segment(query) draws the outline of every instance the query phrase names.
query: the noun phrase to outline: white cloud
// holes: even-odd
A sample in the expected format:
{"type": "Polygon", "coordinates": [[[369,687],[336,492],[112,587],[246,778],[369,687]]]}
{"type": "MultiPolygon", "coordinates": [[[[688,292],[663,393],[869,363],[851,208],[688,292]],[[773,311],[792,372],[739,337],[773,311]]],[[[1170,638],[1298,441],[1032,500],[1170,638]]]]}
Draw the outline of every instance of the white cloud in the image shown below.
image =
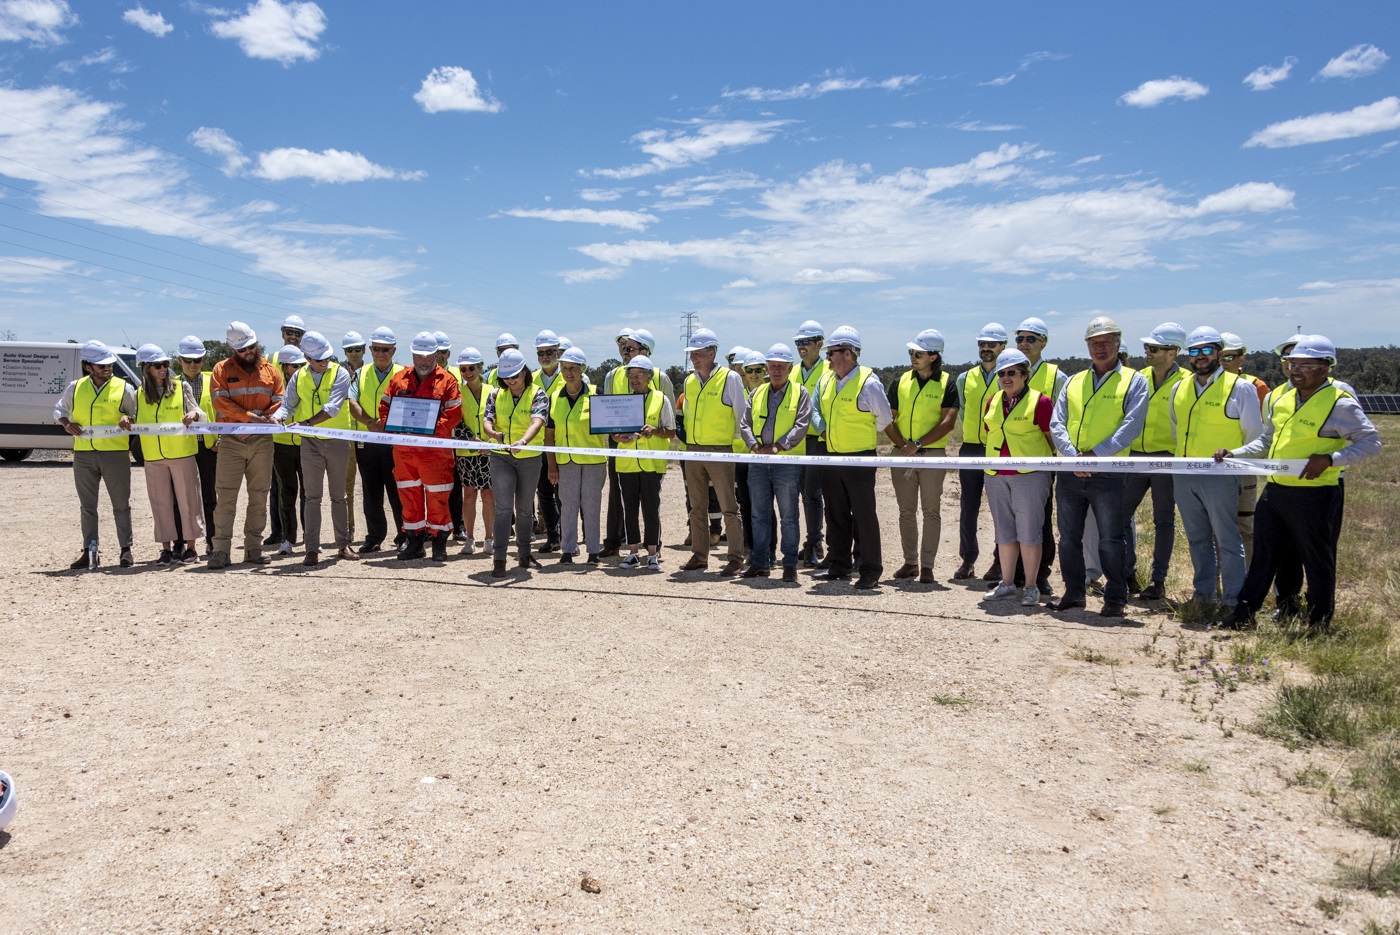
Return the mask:
{"type": "Polygon", "coordinates": [[[586,283],[586,282],[615,280],[621,277],[624,271],[619,267],[604,267],[568,270],[560,274],[566,284],[586,283]]]}
{"type": "Polygon", "coordinates": [[[287,221],[272,225],[273,230],[295,233],[318,234],[341,237],[346,236],[358,236],[402,239],[397,232],[382,228],[344,224],[336,224],[287,221]]]}
{"type": "Polygon", "coordinates": [[[162,14],[149,12],[143,6],[138,6],[123,13],[123,20],[157,37],[163,37],[172,31],[174,27],[164,19],[162,14]]]}
{"type": "Polygon", "coordinates": [[[0,0],[0,41],[29,41],[37,45],[50,45],[64,42],[61,30],[76,24],[79,18],[71,12],[66,0],[0,0]]]}
{"type": "Polygon", "coordinates": [[[24,284],[48,281],[72,268],[75,264],[69,261],[45,257],[11,256],[0,256],[0,283],[11,284],[24,284]]]}
{"type": "Polygon", "coordinates": [[[1277,211],[1293,207],[1294,193],[1273,183],[1254,183],[1241,184],[1201,199],[1196,206],[1196,214],[1256,212],[1261,213],[1277,211]]]}
{"type": "Polygon", "coordinates": [[[1245,143],[1245,147],[1263,146],[1269,148],[1281,148],[1357,137],[1400,128],[1400,98],[1391,96],[1369,105],[1362,105],[1345,112],[1326,112],[1275,123],[1257,132],[1245,143]]]}
{"type": "Polygon", "coordinates": [[[58,70],[71,74],[75,72],[80,68],[98,65],[110,65],[113,72],[118,74],[125,73],[130,70],[128,65],[118,57],[114,47],[106,47],[96,52],[90,53],[78,59],[60,62],[55,66],[58,70]]]}
{"type": "Polygon", "coordinates": [[[1019,75],[1027,71],[1032,66],[1043,61],[1056,61],[1068,58],[1067,54],[1042,51],[1033,53],[1023,57],[1014,71],[984,82],[980,82],[979,86],[1001,87],[1009,84],[1019,75]]]}
{"type": "Polygon", "coordinates": [[[655,188],[656,196],[662,198],[680,198],[699,193],[714,195],[730,191],[760,188],[767,183],[751,172],[732,172],[713,175],[692,177],[667,184],[658,184],[655,188]]]}
{"type": "Polygon", "coordinates": [[[266,180],[279,181],[296,178],[307,178],[316,183],[343,183],[382,179],[417,181],[427,176],[423,171],[404,172],[378,165],[359,153],[331,149],[315,152],[302,148],[286,147],[260,153],[253,174],[266,180]]]}
{"type": "Polygon", "coordinates": [[[1372,44],[1358,44],[1332,59],[1319,71],[1318,76],[1322,78],[1355,78],[1375,72],[1383,66],[1390,56],[1372,44]]]}
{"type": "Polygon", "coordinates": [[[1101,154],[1099,154],[1083,157],[1071,163],[1070,162],[1070,167],[1076,167],[1082,165],[1093,163],[1099,161],[1103,158],[1101,154]]]}
{"type": "Polygon", "coordinates": [[[419,90],[412,98],[429,114],[447,111],[497,113],[503,109],[503,104],[488,93],[483,94],[478,83],[470,70],[455,66],[442,66],[433,69],[423,81],[419,90]]]}
{"type": "Polygon", "coordinates": [[[985,124],[980,121],[970,120],[949,124],[947,128],[970,132],[1008,132],[1022,129],[1020,125],[1002,124],[985,124]]]}
{"type": "Polygon", "coordinates": [[[1262,91],[1271,89],[1277,84],[1288,78],[1294,65],[1298,63],[1294,56],[1287,56],[1281,66],[1261,66],[1257,68],[1244,78],[1243,82],[1256,91],[1262,91]]]}
{"type": "Polygon", "coordinates": [[[790,281],[796,284],[872,283],[886,280],[892,278],[888,275],[861,268],[847,267],[828,271],[809,267],[800,270],[792,276],[790,281]]]}
{"type": "Polygon", "coordinates": [[[914,84],[920,79],[921,75],[900,75],[881,80],[862,78],[854,79],[836,75],[814,83],[807,82],[784,89],[766,89],[755,87],[724,91],[721,96],[757,102],[782,101],[800,99],[813,99],[831,92],[868,89],[899,90],[914,84]]]}
{"type": "Polygon", "coordinates": [[[1332,290],[1337,288],[1337,283],[1328,281],[1314,281],[1302,284],[1298,288],[1302,290],[1332,290]]]}
{"type": "Polygon", "coordinates": [[[607,202],[617,200],[622,197],[622,191],[615,189],[584,189],[579,192],[579,196],[582,200],[592,202],[607,202]]]}
{"type": "Polygon", "coordinates": [[[1193,100],[1205,96],[1208,92],[1208,87],[1193,80],[1175,76],[1165,79],[1148,80],[1135,89],[1124,94],[1119,98],[1122,102],[1132,106],[1146,108],[1152,107],[1174,98],[1193,100]]]}
{"type": "Polygon", "coordinates": [[[629,179],[677,168],[704,161],[722,152],[769,142],[779,129],[793,121],[786,120],[748,121],[710,121],[694,119],[686,122],[687,126],[696,128],[694,133],[656,129],[636,134],[631,140],[653,158],[648,162],[616,169],[594,169],[584,173],[603,178],[629,179]]]}
{"type": "Polygon", "coordinates": [[[908,120],[893,121],[889,126],[898,129],[914,129],[922,125],[918,122],[908,120]]]}
{"type": "Polygon", "coordinates": [[[759,285],[753,280],[745,277],[725,283],[721,288],[728,289],[750,289],[755,288],[759,285]]]}
{"type": "MultiPolygon", "coordinates": [[[[236,40],[245,54],[251,58],[273,60],[289,66],[299,59],[314,60],[320,56],[320,50],[315,44],[327,26],[326,15],[315,2],[282,3],[277,0],[255,0],[242,15],[222,19],[212,24],[212,32],[216,37],[236,40]]],[[[227,11],[219,11],[216,15],[227,15],[227,11]]]]}
{"type": "Polygon", "coordinates": [[[224,160],[221,171],[226,175],[232,177],[238,175],[245,167],[249,161],[242,151],[241,146],[223,130],[219,128],[200,127],[188,136],[189,142],[207,154],[217,156],[224,160]]]}
{"type": "Polygon", "coordinates": [[[642,212],[616,209],[604,210],[582,208],[572,209],[510,209],[500,213],[505,215],[520,218],[531,218],[559,222],[587,223],[640,231],[658,220],[656,216],[642,212]]]}

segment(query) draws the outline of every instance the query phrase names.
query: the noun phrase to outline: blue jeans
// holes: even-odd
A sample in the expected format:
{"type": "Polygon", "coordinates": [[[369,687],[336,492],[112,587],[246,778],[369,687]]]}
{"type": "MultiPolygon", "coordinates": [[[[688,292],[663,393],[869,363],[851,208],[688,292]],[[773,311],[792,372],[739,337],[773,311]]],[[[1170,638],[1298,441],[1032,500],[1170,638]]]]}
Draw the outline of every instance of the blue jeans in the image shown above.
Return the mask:
{"type": "Polygon", "coordinates": [[[1091,508],[1099,534],[1099,561],[1105,576],[1105,600],[1116,603],[1126,603],[1128,596],[1125,567],[1124,526],[1124,474],[1099,473],[1083,479],[1070,472],[1061,472],[1056,485],[1060,542],[1059,554],[1066,598],[1082,600],[1086,592],[1086,573],[1083,541],[1086,518],[1091,508]]]}
{"type": "Polygon", "coordinates": [[[1174,491],[1193,565],[1193,597],[1198,600],[1215,601],[1218,573],[1221,586],[1221,604],[1235,606],[1246,575],[1244,548],[1237,522],[1238,502],[1243,479],[1235,476],[1174,475],[1174,491]]]}
{"type": "Polygon", "coordinates": [[[773,501],[776,496],[781,522],[781,547],[784,569],[797,569],[799,538],[799,495],[802,478],[802,467],[795,457],[793,465],[750,464],[748,468],[748,486],[752,504],[753,546],[750,564],[755,567],[771,568],[774,562],[773,521],[773,501]]]}

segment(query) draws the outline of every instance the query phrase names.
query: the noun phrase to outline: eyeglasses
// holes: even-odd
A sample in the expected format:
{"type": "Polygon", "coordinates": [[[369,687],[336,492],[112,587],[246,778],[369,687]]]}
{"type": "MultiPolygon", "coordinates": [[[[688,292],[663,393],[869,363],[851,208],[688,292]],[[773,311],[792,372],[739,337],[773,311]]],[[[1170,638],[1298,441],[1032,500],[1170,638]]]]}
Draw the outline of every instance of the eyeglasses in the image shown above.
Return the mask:
{"type": "Polygon", "coordinates": [[[818,338],[814,338],[812,339],[796,339],[794,342],[795,346],[800,347],[806,347],[812,345],[817,345],[821,343],[822,339],[818,338]]]}
{"type": "Polygon", "coordinates": [[[181,357],[180,359],[181,363],[194,365],[198,364],[202,365],[203,358],[195,358],[181,357]]]}
{"type": "Polygon", "coordinates": [[[371,348],[371,352],[375,354],[391,354],[395,352],[395,347],[373,346],[371,348]]]}
{"type": "Polygon", "coordinates": [[[1305,363],[1289,360],[1290,371],[1304,371],[1319,370],[1331,366],[1327,363],[1322,361],[1310,363],[1305,363]]]}
{"type": "Polygon", "coordinates": [[[1219,349],[1213,345],[1209,345],[1204,347],[1193,347],[1188,349],[1188,353],[1190,357],[1209,356],[1217,353],[1219,349]]]}
{"type": "Polygon", "coordinates": [[[304,331],[284,329],[282,331],[283,337],[289,339],[299,339],[304,336],[304,331]]]}
{"type": "Polygon", "coordinates": [[[1006,342],[986,341],[978,341],[977,345],[980,350],[993,350],[998,348],[1004,346],[1006,342]]]}
{"type": "Polygon", "coordinates": [[[1146,354],[1163,353],[1171,349],[1171,346],[1167,346],[1150,344],[1144,344],[1144,350],[1146,354]]]}
{"type": "Polygon", "coordinates": [[[169,369],[170,364],[169,361],[163,361],[159,362],[151,362],[146,365],[150,368],[163,369],[169,369]]]}
{"type": "Polygon", "coordinates": [[[766,374],[766,367],[760,366],[756,366],[752,367],[747,367],[743,370],[746,374],[755,375],[766,374]]]}
{"type": "Polygon", "coordinates": [[[825,357],[829,359],[838,354],[845,353],[853,353],[853,349],[847,346],[836,346],[827,349],[825,353],[825,357]]]}
{"type": "Polygon", "coordinates": [[[1042,338],[1038,335],[1018,335],[1014,338],[1017,344],[1029,344],[1038,343],[1042,338]]]}
{"type": "Polygon", "coordinates": [[[547,348],[543,349],[537,350],[537,358],[550,358],[561,352],[556,348],[547,348]]]}
{"type": "Polygon", "coordinates": [[[633,344],[619,344],[619,350],[626,353],[634,353],[632,354],[640,353],[642,350],[641,346],[633,344]]]}
{"type": "Polygon", "coordinates": [[[1235,360],[1240,359],[1243,355],[1237,352],[1231,352],[1233,353],[1222,354],[1221,360],[1225,362],[1231,362],[1235,360]]]}
{"type": "Polygon", "coordinates": [[[1006,380],[1022,376],[1026,376],[1026,371],[1019,369],[1009,369],[998,372],[998,378],[1001,380],[1006,380]]]}

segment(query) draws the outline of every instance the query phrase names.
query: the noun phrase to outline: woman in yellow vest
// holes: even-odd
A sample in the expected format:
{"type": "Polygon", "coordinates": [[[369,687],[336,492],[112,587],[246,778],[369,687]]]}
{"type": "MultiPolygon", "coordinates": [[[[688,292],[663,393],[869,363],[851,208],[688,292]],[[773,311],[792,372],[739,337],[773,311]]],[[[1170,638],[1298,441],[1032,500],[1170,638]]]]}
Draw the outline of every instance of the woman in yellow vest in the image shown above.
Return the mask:
{"type": "MultiPolygon", "coordinates": [[[[275,504],[277,519],[271,539],[280,534],[281,540],[276,555],[290,556],[297,539],[297,529],[303,498],[300,452],[301,436],[289,433],[273,434],[275,504]]],[[[298,370],[306,364],[306,357],[299,346],[288,344],[275,353],[274,361],[280,369],[286,386],[293,384],[297,377],[298,370]]]]}
{"type": "MultiPolygon", "coordinates": [[[[193,543],[206,534],[199,474],[196,457],[200,438],[195,435],[140,435],[145,464],[143,472],[154,523],[154,539],[162,545],[156,565],[191,564],[199,559],[193,543]],[[182,532],[184,547],[177,559],[172,544],[177,545],[182,532]],[[177,533],[176,508],[179,512],[179,529],[177,533]]],[[[142,386],[137,395],[138,410],[136,423],[142,425],[181,423],[186,426],[205,417],[187,382],[174,380],[171,375],[171,357],[155,344],[145,344],[137,350],[137,361],[142,373],[142,386]]]]}
{"type": "MultiPolygon", "coordinates": [[[[461,486],[463,547],[462,554],[472,554],[475,550],[475,530],[478,498],[481,503],[484,552],[493,552],[494,494],[491,485],[490,459],[486,450],[465,447],[455,449],[456,475],[461,486]]],[[[473,441],[487,441],[482,421],[488,399],[497,390],[483,380],[484,357],[478,349],[467,346],[458,356],[458,366],[461,376],[462,421],[453,429],[453,437],[473,441]]]]}
{"type": "Polygon", "coordinates": [[[53,417],[74,439],[74,479],[79,499],[83,549],[77,560],[69,566],[73,570],[96,566],[98,542],[97,502],[100,484],[105,484],[111,501],[120,549],[120,566],[127,567],[133,564],[130,498],[130,458],[128,436],[84,438],[83,431],[86,427],[117,426],[137,414],[136,396],[130,384],[112,376],[116,357],[104,343],[90,340],[81,349],[83,376],[69,384],[55,406],[53,417]]]}
{"type": "MultiPolygon", "coordinates": [[[[1043,527],[1045,503],[1050,491],[1050,473],[1042,471],[988,469],[985,486],[1000,562],[1001,580],[986,593],[985,600],[998,600],[1015,594],[1013,579],[1019,557],[1025,569],[1038,568],[1043,544],[1043,527]]],[[[998,387],[987,400],[983,420],[986,458],[1016,457],[1052,457],[1056,454],[1049,433],[1054,401],[1028,386],[1030,367],[1028,356],[1017,350],[1004,350],[994,364],[998,387]]],[[[1026,607],[1038,606],[1041,594],[1037,583],[1028,576],[1020,604],[1026,607]]]]}
{"type": "MultiPolygon", "coordinates": [[[[213,404],[212,373],[204,370],[204,361],[207,351],[202,340],[196,335],[187,335],[180,341],[177,349],[179,372],[176,376],[177,381],[188,383],[192,394],[204,415],[204,421],[212,422],[217,421],[213,404]]],[[[212,552],[214,527],[213,517],[217,501],[216,472],[217,468],[217,434],[199,435],[196,462],[199,471],[205,521],[206,553],[212,552]]]]}
{"type": "Polygon", "coordinates": [[[533,376],[518,348],[510,347],[501,352],[496,368],[502,388],[488,398],[483,419],[483,430],[489,438],[507,446],[504,450],[494,450],[489,454],[492,485],[498,507],[494,515],[492,577],[505,577],[506,554],[510,540],[512,515],[514,519],[518,567],[527,569],[540,567],[532,555],[531,540],[534,522],[534,496],[542,466],[543,429],[548,415],[548,395],[533,383],[533,376]]]}
{"type": "Polygon", "coordinates": [[[626,542],[629,552],[621,561],[620,567],[630,569],[640,568],[639,545],[645,545],[647,552],[646,568],[651,571],[659,571],[660,490],[667,468],[666,459],[627,457],[624,452],[642,450],[669,450],[671,440],[675,435],[674,409],[663,393],[649,387],[654,366],[647,356],[638,354],[628,362],[626,370],[630,393],[644,396],[644,423],[639,432],[613,434],[619,450],[616,467],[622,502],[626,542]]]}
{"type": "Polygon", "coordinates": [[[550,417],[546,425],[545,440],[546,447],[581,448],[600,448],[598,455],[548,452],[548,478],[557,487],[560,504],[560,520],[561,564],[573,564],[578,550],[578,520],[582,517],[588,565],[599,564],[602,490],[607,476],[605,451],[600,436],[590,434],[590,410],[593,388],[584,382],[584,369],[587,365],[586,355],[572,346],[559,357],[560,380],[556,382],[551,399],[550,417]]]}

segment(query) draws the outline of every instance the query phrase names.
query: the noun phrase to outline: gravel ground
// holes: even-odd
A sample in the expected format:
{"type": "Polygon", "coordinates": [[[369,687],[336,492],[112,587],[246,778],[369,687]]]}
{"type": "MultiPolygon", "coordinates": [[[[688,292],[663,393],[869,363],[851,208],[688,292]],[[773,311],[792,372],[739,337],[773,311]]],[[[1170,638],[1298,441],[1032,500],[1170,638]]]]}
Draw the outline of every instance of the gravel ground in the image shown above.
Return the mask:
{"type": "MultiPolygon", "coordinates": [[[[553,565],[497,583],[479,553],[436,566],[381,557],[304,572],[299,557],[257,570],[156,569],[143,481],[134,478],[138,566],[74,574],[64,570],[80,547],[71,474],[62,459],[0,466],[12,527],[51,532],[0,540],[5,586],[2,768],[16,777],[20,813],[0,842],[0,929],[18,932],[506,931],[1347,932],[1400,919],[1400,905],[1333,887],[1338,861],[1365,860],[1379,842],[1338,822],[1321,796],[1290,780],[1311,763],[1335,771],[1341,758],[1325,751],[1291,751],[1244,730],[1274,689],[1250,682],[1231,694],[1191,685],[1169,662],[1181,641],[1188,657],[1211,637],[1138,607],[1123,621],[980,604],[981,588],[954,584],[957,482],[948,483],[938,585],[886,582],[876,595],[807,580],[797,587],[676,573],[688,550],[667,547],[663,574],[553,565]],[[1318,900],[1341,900],[1341,917],[1327,919],[1318,900]]],[[[879,478],[886,575],[900,564],[896,512],[887,476],[879,478]]],[[[676,470],[665,480],[663,522],[671,539],[684,535],[676,470]]]]}

